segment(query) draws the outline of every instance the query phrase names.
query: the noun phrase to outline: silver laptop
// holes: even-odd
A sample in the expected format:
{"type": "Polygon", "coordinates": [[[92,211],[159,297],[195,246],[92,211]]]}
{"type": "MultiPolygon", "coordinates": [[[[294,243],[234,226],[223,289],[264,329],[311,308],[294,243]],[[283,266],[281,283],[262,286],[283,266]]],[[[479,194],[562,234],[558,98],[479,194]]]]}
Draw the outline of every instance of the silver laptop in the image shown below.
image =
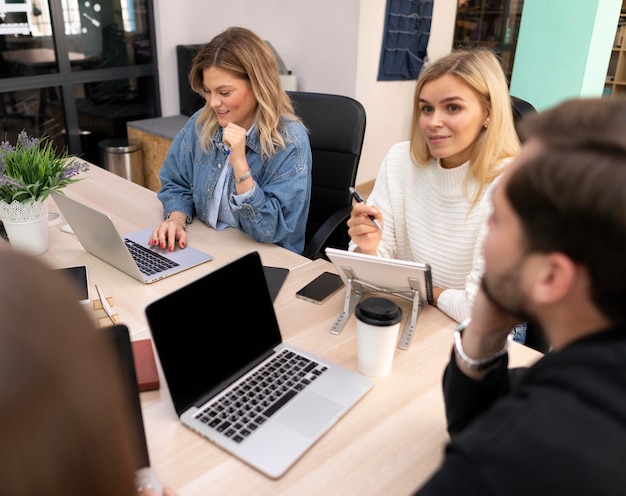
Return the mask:
{"type": "Polygon", "coordinates": [[[283,342],[258,252],[251,253],[151,303],[145,311],[174,407],[182,423],[271,478],[278,478],[351,408],[372,387],[371,379],[283,342]],[[187,308],[185,312],[172,312],[172,308],[187,308]]]}
{"type": "Polygon", "coordinates": [[[51,192],[53,198],[81,244],[88,252],[138,280],[145,283],[151,283],[211,260],[212,256],[190,246],[183,249],[177,248],[172,252],[156,247],[152,247],[147,243],[153,229],[149,228],[120,236],[111,219],[106,215],[58,192],[51,192]]]}
{"type": "Polygon", "coordinates": [[[128,328],[123,323],[101,329],[102,332],[108,335],[115,351],[120,360],[120,366],[131,408],[131,427],[132,433],[135,437],[135,442],[138,449],[138,457],[136,469],[136,482],[138,490],[149,485],[160,494],[162,489],[160,481],[155,472],[151,467],[149,453],[145,433],[134,359],[130,337],[128,328]]]}

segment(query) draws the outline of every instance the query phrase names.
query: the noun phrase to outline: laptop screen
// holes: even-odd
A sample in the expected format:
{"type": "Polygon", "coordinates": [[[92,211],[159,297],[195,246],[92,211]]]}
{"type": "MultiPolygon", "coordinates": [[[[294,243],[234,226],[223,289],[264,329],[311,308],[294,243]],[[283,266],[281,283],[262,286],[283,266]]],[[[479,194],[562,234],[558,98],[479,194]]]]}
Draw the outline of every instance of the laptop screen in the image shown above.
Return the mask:
{"type": "Polygon", "coordinates": [[[249,370],[269,355],[282,340],[260,257],[258,252],[252,252],[237,260],[212,272],[148,305],[146,313],[154,342],[176,411],[179,415],[193,404],[200,405],[215,393],[249,370]]]}

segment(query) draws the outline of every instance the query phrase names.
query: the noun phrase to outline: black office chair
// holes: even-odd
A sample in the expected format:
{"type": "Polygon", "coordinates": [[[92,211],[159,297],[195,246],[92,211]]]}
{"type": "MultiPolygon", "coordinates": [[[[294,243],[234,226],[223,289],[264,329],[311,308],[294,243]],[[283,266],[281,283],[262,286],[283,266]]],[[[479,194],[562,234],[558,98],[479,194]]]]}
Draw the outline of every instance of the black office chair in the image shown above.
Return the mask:
{"type": "MultiPolygon", "coordinates": [[[[517,132],[518,129],[519,121],[525,117],[529,115],[537,113],[535,107],[529,102],[515,96],[511,96],[511,100],[513,113],[514,123],[517,132]]],[[[519,136],[519,130],[518,133],[519,136]]]]}
{"type": "Polygon", "coordinates": [[[356,177],[364,138],[366,123],[365,109],[359,102],[349,97],[329,94],[291,91],[287,92],[293,103],[295,112],[302,120],[309,131],[312,154],[312,179],[311,202],[306,228],[304,256],[311,259],[326,258],[324,250],[328,246],[347,250],[349,239],[346,223],[352,209],[352,198],[347,188],[355,185],[356,177]]]}
{"type": "MultiPolygon", "coordinates": [[[[547,353],[549,351],[549,347],[541,331],[538,327],[537,324],[529,322],[527,325],[525,345],[543,353],[547,353]]],[[[537,113],[537,111],[533,105],[526,101],[515,96],[511,96],[512,108],[513,110],[514,124],[517,130],[520,121],[529,115],[537,113]]]]}
{"type": "Polygon", "coordinates": [[[544,354],[549,352],[550,348],[541,330],[537,324],[533,322],[527,322],[526,337],[524,344],[528,347],[532,348],[544,354]]]}

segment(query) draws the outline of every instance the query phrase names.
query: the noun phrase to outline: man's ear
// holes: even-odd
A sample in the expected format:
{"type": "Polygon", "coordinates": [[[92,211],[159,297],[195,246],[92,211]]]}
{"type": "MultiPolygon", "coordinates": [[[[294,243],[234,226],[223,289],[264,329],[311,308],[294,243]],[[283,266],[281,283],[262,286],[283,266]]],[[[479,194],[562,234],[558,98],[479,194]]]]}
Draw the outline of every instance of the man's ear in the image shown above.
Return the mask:
{"type": "Polygon", "coordinates": [[[539,269],[532,291],[532,297],[535,302],[539,304],[551,304],[563,299],[573,290],[576,280],[576,265],[569,257],[559,251],[544,255],[544,260],[539,269]]]}

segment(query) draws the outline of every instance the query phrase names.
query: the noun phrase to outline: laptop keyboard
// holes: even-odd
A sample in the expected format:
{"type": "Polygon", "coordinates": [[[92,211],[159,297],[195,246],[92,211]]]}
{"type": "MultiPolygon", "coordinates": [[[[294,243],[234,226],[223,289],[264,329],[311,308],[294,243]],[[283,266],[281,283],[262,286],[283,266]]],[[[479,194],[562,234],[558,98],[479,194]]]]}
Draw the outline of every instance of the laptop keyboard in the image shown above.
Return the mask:
{"type": "Polygon", "coordinates": [[[221,398],[212,402],[194,416],[202,422],[236,442],[241,443],[272,415],[326,371],[328,367],[289,350],[284,350],[221,398]]]}
{"type": "Polygon", "coordinates": [[[170,269],[179,265],[179,264],[156,252],[149,249],[126,238],[124,238],[125,244],[142,273],[149,276],[170,269]]]}

